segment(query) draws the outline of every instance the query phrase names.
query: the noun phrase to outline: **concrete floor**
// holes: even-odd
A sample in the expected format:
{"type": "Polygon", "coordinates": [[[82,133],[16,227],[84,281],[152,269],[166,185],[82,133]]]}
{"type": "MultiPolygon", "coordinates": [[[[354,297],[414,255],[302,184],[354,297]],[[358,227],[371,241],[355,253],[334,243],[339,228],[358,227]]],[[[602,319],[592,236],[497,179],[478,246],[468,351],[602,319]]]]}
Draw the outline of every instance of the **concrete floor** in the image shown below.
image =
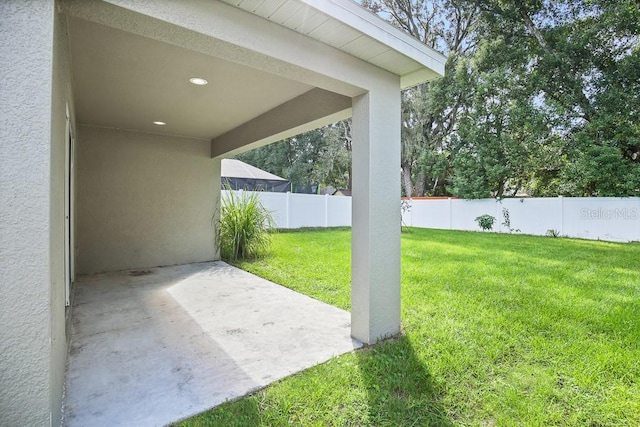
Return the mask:
{"type": "Polygon", "coordinates": [[[70,349],[66,381],[65,422],[66,426],[159,426],[185,418],[265,386],[279,379],[359,347],[360,343],[350,338],[350,314],[220,262],[212,262],[87,276],[79,278],[75,289],[70,349]]]}

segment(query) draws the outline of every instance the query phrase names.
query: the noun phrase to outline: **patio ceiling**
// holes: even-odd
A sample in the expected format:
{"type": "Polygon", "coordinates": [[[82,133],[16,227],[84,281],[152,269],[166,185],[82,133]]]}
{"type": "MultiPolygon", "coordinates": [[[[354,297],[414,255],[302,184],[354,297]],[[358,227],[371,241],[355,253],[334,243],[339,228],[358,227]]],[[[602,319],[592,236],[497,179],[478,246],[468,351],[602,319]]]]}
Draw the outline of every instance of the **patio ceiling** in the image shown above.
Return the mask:
{"type": "Polygon", "coordinates": [[[183,136],[218,141],[222,151],[231,149],[226,140],[241,141],[240,145],[257,141],[261,144],[269,142],[267,132],[278,138],[285,137],[284,126],[303,132],[305,121],[318,125],[346,117],[350,112],[350,98],[366,93],[371,82],[362,81],[358,68],[367,67],[399,76],[403,88],[438,77],[444,70],[444,57],[393,27],[351,1],[323,0],[278,0],[268,1],[244,0],[160,2],[147,11],[143,4],[126,0],[61,0],[67,16],[76,115],[78,123],[183,136]],[[205,86],[195,86],[188,81],[192,77],[202,77],[210,83],[205,86]],[[262,130],[263,134],[247,136],[245,123],[262,130]],[[187,18],[188,29],[171,23],[175,17],[187,18]],[[281,120],[307,110],[307,116],[281,120]],[[166,126],[153,125],[154,121],[166,122],[166,126]],[[137,15],[138,10],[152,15],[137,15]],[[324,106],[318,108],[317,98],[324,106]]]}
{"type": "Polygon", "coordinates": [[[312,86],[152,39],[78,18],[69,18],[68,22],[76,114],[78,122],[82,124],[170,134],[210,140],[285,102],[311,90],[312,86]],[[193,77],[201,77],[209,82],[204,86],[195,86],[188,81],[193,77]],[[166,126],[153,125],[154,121],[166,122],[166,126]]]}

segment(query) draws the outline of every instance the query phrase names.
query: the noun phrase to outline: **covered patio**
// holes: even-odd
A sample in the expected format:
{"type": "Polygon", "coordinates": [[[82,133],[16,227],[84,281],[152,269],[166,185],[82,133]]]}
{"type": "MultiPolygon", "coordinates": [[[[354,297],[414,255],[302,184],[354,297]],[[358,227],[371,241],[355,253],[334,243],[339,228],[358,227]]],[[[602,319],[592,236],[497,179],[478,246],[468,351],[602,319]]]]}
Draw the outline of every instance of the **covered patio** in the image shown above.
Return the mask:
{"type": "Polygon", "coordinates": [[[110,425],[160,426],[202,412],[227,400],[239,397],[287,376],[359,347],[361,343],[350,338],[350,313],[294,292],[219,261],[85,276],[78,280],[75,297],[66,388],[65,421],[66,426],[110,425]]]}
{"type": "Polygon", "coordinates": [[[229,1],[134,2],[115,0],[65,3],[75,116],[75,194],[73,243],[76,255],[71,273],[77,272],[66,385],[65,418],[66,425],[160,425],[189,416],[360,346],[397,333],[400,329],[399,222],[400,88],[437,76],[442,58],[351,2],[277,1],[273,2],[229,1]],[[216,223],[219,213],[221,158],[353,116],[353,298],[351,314],[295,293],[218,262],[216,223]]]}
{"type": "MultiPolygon", "coordinates": [[[[4,422],[14,425],[58,425],[62,415],[66,358],[70,359],[67,420],[98,409],[81,406],[92,399],[121,399],[108,393],[109,386],[75,393],[73,384],[83,384],[72,365],[81,366],[83,354],[136,368],[121,379],[129,384],[157,380],[147,363],[154,359],[178,386],[191,376],[174,363],[185,347],[196,352],[200,346],[238,373],[243,391],[266,384],[268,374],[275,378],[297,369],[294,359],[282,362],[283,370],[251,371],[237,360],[246,352],[249,334],[224,332],[247,328],[230,326],[212,341],[210,325],[231,325],[203,318],[204,309],[229,299],[217,293],[191,298],[185,282],[199,289],[208,270],[189,273],[194,263],[219,261],[220,159],[349,117],[353,117],[352,300],[350,321],[340,320],[337,329],[316,332],[330,335],[335,342],[354,345],[344,332],[348,322],[352,338],[367,345],[400,332],[400,90],[443,75],[445,58],[349,0],[145,0],[44,0],[36,2],[9,2],[2,5],[6,83],[4,139],[14,142],[6,145],[7,173],[0,178],[7,197],[3,210],[7,260],[2,266],[6,282],[3,313],[11,327],[1,331],[2,342],[8,342],[0,378],[8,386],[0,390],[4,422]],[[98,341],[111,329],[146,351],[117,362],[123,353],[117,340],[98,341]],[[195,336],[192,348],[174,328],[165,336],[163,322],[172,316],[195,336]],[[173,266],[167,277],[148,284],[146,278],[158,277],[156,266],[173,266]],[[225,340],[236,340],[240,354],[226,348],[225,340]],[[68,353],[71,324],[75,338],[68,353]],[[175,284],[186,274],[196,278],[175,284]],[[131,270],[154,273],[131,276],[131,270]],[[89,353],[93,345],[106,353],[89,353]],[[71,304],[76,287],[76,305],[71,304]]],[[[202,393],[209,392],[206,380],[216,381],[215,373],[201,378],[194,372],[189,382],[199,382],[202,393]]],[[[277,310],[300,322],[292,306],[277,310]]],[[[269,327],[267,316],[254,324],[257,329],[269,327]]],[[[218,306],[229,320],[234,316],[218,306]]],[[[137,395],[126,395],[135,404],[137,395]]]]}
{"type": "Polygon", "coordinates": [[[353,116],[353,152],[352,337],[369,344],[400,331],[400,191],[398,167],[400,156],[400,89],[437,77],[442,73],[444,57],[393,27],[352,1],[283,0],[266,2],[243,0],[214,1],[142,2],[123,0],[61,1],[69,44],[70,90],[73,97],[68,120],[73,131],[71,187],[70,238],[71,253],[70,280],[75,275],[215,260],[219,259],[216,226],[219,214],[221,158],[353,116]]]}

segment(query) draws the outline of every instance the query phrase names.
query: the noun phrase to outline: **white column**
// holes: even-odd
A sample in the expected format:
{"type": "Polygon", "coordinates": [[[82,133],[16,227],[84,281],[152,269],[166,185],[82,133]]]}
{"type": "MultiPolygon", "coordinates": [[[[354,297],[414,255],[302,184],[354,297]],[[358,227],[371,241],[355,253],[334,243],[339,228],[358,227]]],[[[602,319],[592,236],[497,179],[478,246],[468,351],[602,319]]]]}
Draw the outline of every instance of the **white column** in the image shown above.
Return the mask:
{"type": "Polygon", "coordinates": [[[400,155],[400,87],[398,78],[390,78],[382,82],[375,90],[353,99],[353,161],[352,259],[352,336],[361,342],[374,343],[382,338],[399,333],[400,329],[400,155]]]}

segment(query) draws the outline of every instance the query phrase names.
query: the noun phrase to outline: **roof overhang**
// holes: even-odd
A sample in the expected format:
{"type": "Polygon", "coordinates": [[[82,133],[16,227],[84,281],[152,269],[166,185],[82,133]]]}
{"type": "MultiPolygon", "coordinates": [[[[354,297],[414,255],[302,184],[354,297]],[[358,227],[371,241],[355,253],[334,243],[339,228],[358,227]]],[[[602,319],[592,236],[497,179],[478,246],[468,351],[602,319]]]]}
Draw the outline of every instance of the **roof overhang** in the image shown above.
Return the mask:
{"type": "Polygon", "coordinates": [[[228,155],[285,138],[350,116],[352,99],[378,87],[381,81],[395,80],[404,88],[436,78],[444,73],[445,57],[402,32],[350,0],[189,0],[173,1],[151,0],[59,0],[60,10],[66,15],[70,39],[73,86],[79,123],[212,140],[212,156],[228,155]],[[189,86],[188,77],[216,70],[211,75],[214,82],[202,90],[189,86]],[[154,120],[166,121],[168,125],[158,129],[150,123],[154,120]]]}
{"type": "Polygon", "coordinates": [[[445,56],[391,25],[373,13],[350,0],[221,0],[227,3],[333,47],[378,67],[400,76],[402,89],[425,82],[444,75],[445,56]]]}

